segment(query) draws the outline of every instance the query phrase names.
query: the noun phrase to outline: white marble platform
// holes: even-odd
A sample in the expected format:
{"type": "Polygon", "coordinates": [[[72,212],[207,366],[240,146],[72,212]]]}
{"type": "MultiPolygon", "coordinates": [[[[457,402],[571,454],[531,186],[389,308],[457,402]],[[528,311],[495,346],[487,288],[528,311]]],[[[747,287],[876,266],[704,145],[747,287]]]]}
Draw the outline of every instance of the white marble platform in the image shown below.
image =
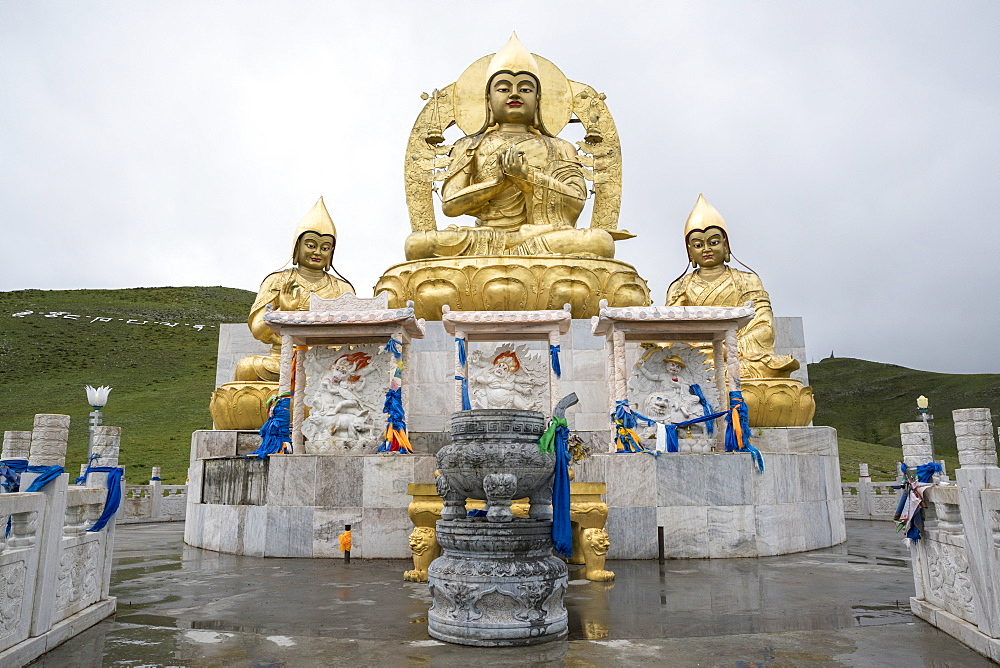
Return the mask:
{"type": "MultiPolygon", "coordinates": [[[[709,558],[766,556],[817,549],[837,544],[846,540],[835,429],[825,427],[755,429],[755,443],[765,457],[766,473],[758,474],[746,453],[690,454],[597,454],[574,467],[577,481],[607,483],[608,491],[604,498],[609,507],[607,529],[611,538],[610,559],[650,559],[658,556],[657,527],[664,526],[664,554],[670,558],[709,558]]],[[[196,431],[192,451],[199,455],[191,464],[185,539],[188,544],[216,551],[259,556],[342,558],[338,538],[345,524],[352,524],[352,556],[371,558],[409,558],[407,537],[412,527],[407,514],[409,482],[432,482],[435,460],[431,455],[273,455],[268,461],[266,496],[253,505],[202,504],[201,481],[207,460],[237,456],[237,433],[196,431]]]]}

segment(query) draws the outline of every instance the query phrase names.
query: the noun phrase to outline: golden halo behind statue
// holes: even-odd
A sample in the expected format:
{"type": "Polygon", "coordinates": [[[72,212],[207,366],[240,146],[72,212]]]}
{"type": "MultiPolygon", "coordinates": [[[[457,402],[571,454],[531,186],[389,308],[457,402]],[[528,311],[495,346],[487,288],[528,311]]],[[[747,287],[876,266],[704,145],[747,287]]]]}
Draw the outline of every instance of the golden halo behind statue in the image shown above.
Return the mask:
{"type": "MultiPolygon", "coordinates": [[[[483,129],[487,115],[486,91],[487,81],[487,69],[494,54],[489,54],[477,60],[464,71],[455,83],[453,103],[456,124],[467,135],[472,135],[483,129]]],[[[546,130],[552,135],[556,135],[569,123],[573,110],[573,101],[569,81],[554,63],[536,54],[532,54],[536,60],[540,69],[541,107],[541,119],[546,130]]]]}

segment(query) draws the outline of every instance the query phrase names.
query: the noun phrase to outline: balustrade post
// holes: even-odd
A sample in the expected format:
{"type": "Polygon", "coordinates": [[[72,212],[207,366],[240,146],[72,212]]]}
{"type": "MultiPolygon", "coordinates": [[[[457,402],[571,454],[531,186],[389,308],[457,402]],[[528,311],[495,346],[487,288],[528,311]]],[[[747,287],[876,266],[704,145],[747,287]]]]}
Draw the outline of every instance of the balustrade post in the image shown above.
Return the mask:
{"type": "MultiPolygon", "coordinates": [[[[60,569],[61,543],[66,513],[68,474],[63,473],[43,487],[40,493],[44,495],[44,508],[37,536],[39,555],[30,636],[40,636],[51,628],[55,611],[56,591],[60,569]]],[[[53,414],[37,414],[34,419],[28,456],[29,466],[64,466],[70,416],[53,414]]],[[[24,491],[42,474],[26,472],[22,475],[20,490],[24,491]]]]}
{"type": "Polygon", "coordinates": [[[954,472],[959,489],[960,512],[965,533],[969,566],[968,576],[972,583],[977,626],[981,631],[993,638],[1000,638],[1000,591],[995,584],[1000,578],[1000,564],[994,544],[994,534],[997,529],[994,517],[995,509],[985,507],[983,490],[1000,490],[1000,470],[997,466],[997,457],[990,410],[985,408],[953,410],[954,425],[960,467],[954,472]]]}
{"type": "Polygon", "coordinates": [[[152,472],[151,479],[149,484],[150,488],[150,506],[149,517],[152,519],[160,518],[163,514],[162,482],[160,479],[160,467],[152,467],[152,472]]]}
{"type": "MultiPolygon", "coordinates": [[[[117,426],[103,425],[94,427],[92,453],[94,467],[118,467],[118,462],[120,451],[121,428],[117,426]]],[[[118,517],[125,513],[125,481],[123,476],[120,481],[121,504],[115,517],[109,521],[102,531],[105,535],[105,556],[104,573],[110,572],[116,523],[118,517]]],[[[85,483],[87,487],[107,489],[110,473],[104,472],[90,472],[85,483]]],[[[102,585],[102,599],[106,599],[109,594],[109,578],[104,578],[102,585]]]]}
{"type": "Polygon", "coordinates": [[[867,463],[859,463],[859,482],[858,486],[859,498],[859,509],[858,514],[864,516],[868,519],[872,519],[875,512],[874,500],[871,498],[873,491],[871,488],[871,478],[869,474],[869,468],[867,463]]]}

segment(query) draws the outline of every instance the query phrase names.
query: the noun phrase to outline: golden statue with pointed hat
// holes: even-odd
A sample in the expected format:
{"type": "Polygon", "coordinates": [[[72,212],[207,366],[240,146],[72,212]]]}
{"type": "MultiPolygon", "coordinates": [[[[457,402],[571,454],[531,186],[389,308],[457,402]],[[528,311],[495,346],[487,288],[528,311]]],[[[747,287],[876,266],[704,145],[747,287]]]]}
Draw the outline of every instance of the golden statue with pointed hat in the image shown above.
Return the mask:
{"type": "Polygon", "coordinates": [[[349,292],[354,292],[353,286],[335,271],[328,273],[332,268],[332,258],[336,244],[336,228],[326,208],[322,196],[298,224],[295,234],[291,260],[295,266],[269,274],[263,281],[249,315],[248,325],[255,338],[272,346],[268,356],[247,356],[237,364],[234,381],[259,381],[278,382],[281,350],[281,339],[263,320],[267,307],[283,311],[308,310],[311,293],[328,300],[349,292]]]}
{"type": "Polygon", "coordinates": [[[267,400],[277,393],[281,351],[281,338],[262,321],[268,307],[277,310],[308,310],[311,293],[326,299],[335,298],[347,292],[354,292],[353,286],[333,269],[332,258],[336,245],[337,231],[321,196],[296,227],[291,257],[292,267],[272,273],[264,278],[248,317],[248,325],[255,338],[271,346],[269,355],[252,355],[242,358],[237,365],[233,382],[222,385],[212,395],[210,410],[216,429],[258,429],[267,418],[267,400]]]}
{"type": "Polygon", "coordinates": [[[389,268],[374,289],[388,291],[392,307],[415,301],[418,316],[438,320],[444,303],[456,310],[524,310],[560,308],[571,303],[574,318],[594,316],[601,298],[616,306],[650,304],[647,285],[630,265],[614,260],[615,241],[635,236],[616,228],[621,192],[620,149],[616,130],[603,98],[593,88],[567,79],[553,63],[526,50],[515,34],[498,53],[478,59],[452,84],[433,93],[415,123],[408,146],[405,174],[412,231],[404,245],[407,262],[389,268]],[[471,216],[475,224],[437,229],[433,203],[434,182],[441,182],[441,211],[447,217],[471,216]],[[587,136],[577,147],[556,135],[571,121],[582,122],[587,136]],[[445,129],[455,124],[467,134],[451,146],[442,145],[445,129]],[[591,192],[595,195],[590,227],[576,227],[591,192]]]}
{"type": "Polygon", "coordinates": [[[718,211],[700,195],[685,224],[684,235],[688,258],[694,271],[682,275],[669,286],[666,299],[667,306],[709,306],[732,307],[751,302],[755,311],[755,317],[738,332],[740,372],[744,397],[749,408],[751,425],[759,427],[806,426],[813,418],[815,404],[811,389],[789,375],[801,366],[791,355],[774,355],[775,332],[771,302],[759,276],[755,273],[734,269],[728,266],[731,256],[728,226],[718,211]]]}

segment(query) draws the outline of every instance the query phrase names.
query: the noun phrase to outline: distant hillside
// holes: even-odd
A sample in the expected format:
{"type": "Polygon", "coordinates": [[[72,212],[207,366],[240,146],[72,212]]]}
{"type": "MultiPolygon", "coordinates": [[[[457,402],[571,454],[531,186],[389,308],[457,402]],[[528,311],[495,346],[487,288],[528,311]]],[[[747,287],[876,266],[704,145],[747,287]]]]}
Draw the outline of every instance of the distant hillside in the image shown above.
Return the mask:
{"type": "Polygon", "coordinates": [[[0,293],[0,430],[30,430],[34,413],[62,413],[72,416],[67,470],[75,474],[85,458],[88,414],[84,385],[112,385],[104,423],[123,427],[121,463],[127,466],[127,477],[139,483],[148,479],[150,466],[161,465],[165,482],[184,482],[192,430],[212,427],[207,405],[214,386],[219,323],[244,321],[255,293],[231,288],[164,288],[112,290],[22,291],[0,293]]]}
{"type": "Polygon", "coordinates": [[[814,424],[836,427],[840,438],[888,446],[900,453],[899,423],[918,420],[916,398],[922,394],[929,398],[930,413],[934,416],[932,432],[938,458],[954,457],[957,452],[952,420],[952,409],[983,407],[991,408],[995,425],[1000,417],[1000,374],[946,374],[914,370],[896,365],[846,358],[830,358],[808,366],[809,379],[815,394],[817,406],[814,424]]]}
{"type": "MultiPolygon", "coordinates": [[[[207,405],[214,386],[219,322],[243,322],[255,296],[253,292],[227,288],[165,288],[111,290],[21,291],[0,293],[0,430],[29,430],[35,413],[63,413],[72,416],[67,470],[75,473],[85,458],[88,408],[83,387],[87,384],[113,386],[104,422],[123,427],[121,463],[127,466],[129,480],[144,482],[152,465],[161,465],[166,482],[183,482],[186,476],[191,431],[212,427],[207,405]]],[[[858,461],[870,462],[874,474],[892,478],[892,463],[900,458],[898,423],[916,419],[915,397],[928,395],[935,419],[934,436],[939,455],[955,467],[955,445],[951,409],[988,406],[1000,418],[1000,374],[953,375],[911,370],[894,365],[839,357],[809,365],[809,376],[818,402],[814,424],[837,427],[841,441],[843,478],[856,479],[858,461]]]]}

